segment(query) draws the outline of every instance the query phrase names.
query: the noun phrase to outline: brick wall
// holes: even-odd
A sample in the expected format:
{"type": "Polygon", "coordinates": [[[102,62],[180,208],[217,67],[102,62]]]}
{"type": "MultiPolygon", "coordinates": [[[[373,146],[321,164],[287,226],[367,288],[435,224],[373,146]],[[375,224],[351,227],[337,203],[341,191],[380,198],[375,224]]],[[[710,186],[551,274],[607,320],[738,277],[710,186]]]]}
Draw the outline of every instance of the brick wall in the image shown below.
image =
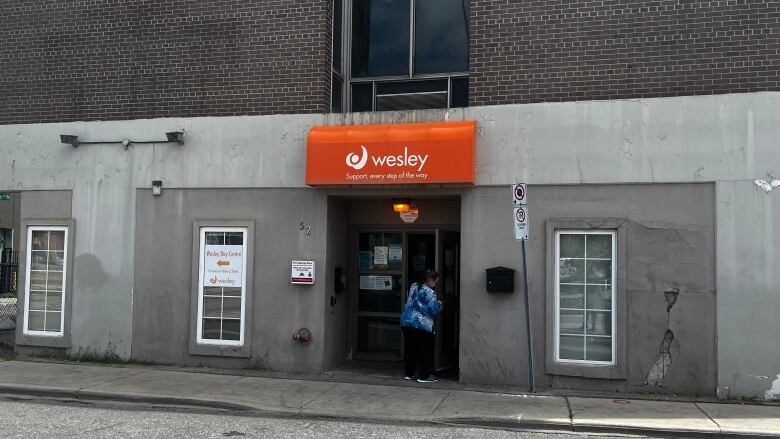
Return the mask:
{"type": "Polygon", "coordinates": [[[727,0],[719,1],[663,0],[639,1],[625,0],[574,1],[564,0],[473,0],[471,4],[470,105],[478,105],[640,97],[649,97],[780,90],[780,2],[776,0],[727,0]]]}
{"type": "MultiPolygon", "coordinates": [[[[328,112],[330,99],[331,0],[0,0],[0,124],[82,120],[328,112]]],[[[476,105],[780,90],[780,2],[776,0],[733,0],[711,1],[677,0],[581,0],[471,0],[470,103],[476,105]]]]}
{"type": "Polygon", "coordinates": [[[69,0],[0,0],[0,124],[56,121],[254,114],[326,112],[329,104],[330,0],[69,0]]]}

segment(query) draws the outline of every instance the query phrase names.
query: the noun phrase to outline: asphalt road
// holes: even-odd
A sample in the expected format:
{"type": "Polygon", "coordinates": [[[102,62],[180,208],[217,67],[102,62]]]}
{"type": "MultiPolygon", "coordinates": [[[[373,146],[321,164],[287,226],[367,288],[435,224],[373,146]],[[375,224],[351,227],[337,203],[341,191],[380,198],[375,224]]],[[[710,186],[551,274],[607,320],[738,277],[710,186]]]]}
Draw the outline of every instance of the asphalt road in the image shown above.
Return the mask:
{"type": "Polygon", "coordinates": [[[362,422],[241,415],[233,413],[217,413],[184,409],[158,408],[134,404],[88,403],[77,401],[57,401],[23,397],[0,396],[0,438],[186,438],[336,438],[340,437],[357,438],[439,438],[552,439],[566,439],[585,438],[596,439],[641,437],[550,432],[529,432],[455,426],[437,426],[402,424],[370,423],[362,422]]]}

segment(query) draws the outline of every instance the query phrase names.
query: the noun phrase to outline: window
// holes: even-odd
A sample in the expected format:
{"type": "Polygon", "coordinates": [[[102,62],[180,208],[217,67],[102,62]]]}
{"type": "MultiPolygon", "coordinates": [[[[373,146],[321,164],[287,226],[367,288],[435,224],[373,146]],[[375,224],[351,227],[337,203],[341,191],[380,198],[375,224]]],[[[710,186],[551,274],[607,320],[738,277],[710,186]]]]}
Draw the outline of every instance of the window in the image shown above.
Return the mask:
{"type": "Polygon", "coordinates": [[[347,71],[350,75],[348,94],[351,111],[370,111],[464,107],[468,105],[468,34],[469,0],[351,0],[349,14],[352,31],[348,33],[350,49],[346,51],[349,64],[347,71]]]}
{"type": "Polygon", "coordinates": [[[68,227],[60,226],[28,226],[27,231],[27,244],[25,284],[25,319],[23,332],[28,335],[63,336],[66,276],[67,270],[68,227]]]}
{"type": "Polygon", "coordinates": [[[246,281],[247,247],[247,227],[200,227],[200,239],[197,327],[197,343],[202,344],[243,346],[245,338],[246,281]]]}
{"type": "Polygon", "coordinates": [[[615,349],[616,345],[613,330],[616,326],[616,231],[600,230],[557,230],[555,234],[555,277],[554,282],[556,307],[555,312],[555,362],[588,363],[611,365],[616,363],[615,349]]]}

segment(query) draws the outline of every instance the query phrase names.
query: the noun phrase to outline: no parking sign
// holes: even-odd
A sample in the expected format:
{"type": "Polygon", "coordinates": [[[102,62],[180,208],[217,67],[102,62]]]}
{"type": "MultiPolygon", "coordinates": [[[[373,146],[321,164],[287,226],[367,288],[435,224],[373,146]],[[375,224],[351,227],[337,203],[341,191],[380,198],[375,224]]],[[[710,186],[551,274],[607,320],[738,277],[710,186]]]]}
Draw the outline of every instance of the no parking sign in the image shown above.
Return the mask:
{"type": "Polygon", "coordinates": [[[528,240],[528,219],[527,196],[527,185],[524,183],[517,183],[512,185],[512,198],[513,210],[514,232],[516,240],[528,240]]]}
{"type": "Polygon", "coordinates": [[[528,240],[528,225],[527,206],[521,206],[513,208],[514,218],[514,231],[516,240],[528,240]]]}
{"type": "Polygon", "coordinates": [[[524,183],[517,183],[512,185],[513,206],[527,205],[527,185],[524,183]]]}

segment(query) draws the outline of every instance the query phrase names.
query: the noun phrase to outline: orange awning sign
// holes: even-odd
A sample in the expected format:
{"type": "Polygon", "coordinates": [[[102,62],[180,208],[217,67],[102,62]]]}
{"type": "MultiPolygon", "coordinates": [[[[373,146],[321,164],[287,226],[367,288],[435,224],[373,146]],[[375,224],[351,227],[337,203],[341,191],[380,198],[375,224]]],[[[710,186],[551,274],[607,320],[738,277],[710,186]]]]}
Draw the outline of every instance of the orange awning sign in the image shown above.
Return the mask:
{"type": "Polygon", "coordinates": [[[473,184],[475,179],[475,143],[476,121],[397,124],[337,126],[316,126],[311,129],[307,143],[306,185],[349,185],[447,183],[473,184]]]}

